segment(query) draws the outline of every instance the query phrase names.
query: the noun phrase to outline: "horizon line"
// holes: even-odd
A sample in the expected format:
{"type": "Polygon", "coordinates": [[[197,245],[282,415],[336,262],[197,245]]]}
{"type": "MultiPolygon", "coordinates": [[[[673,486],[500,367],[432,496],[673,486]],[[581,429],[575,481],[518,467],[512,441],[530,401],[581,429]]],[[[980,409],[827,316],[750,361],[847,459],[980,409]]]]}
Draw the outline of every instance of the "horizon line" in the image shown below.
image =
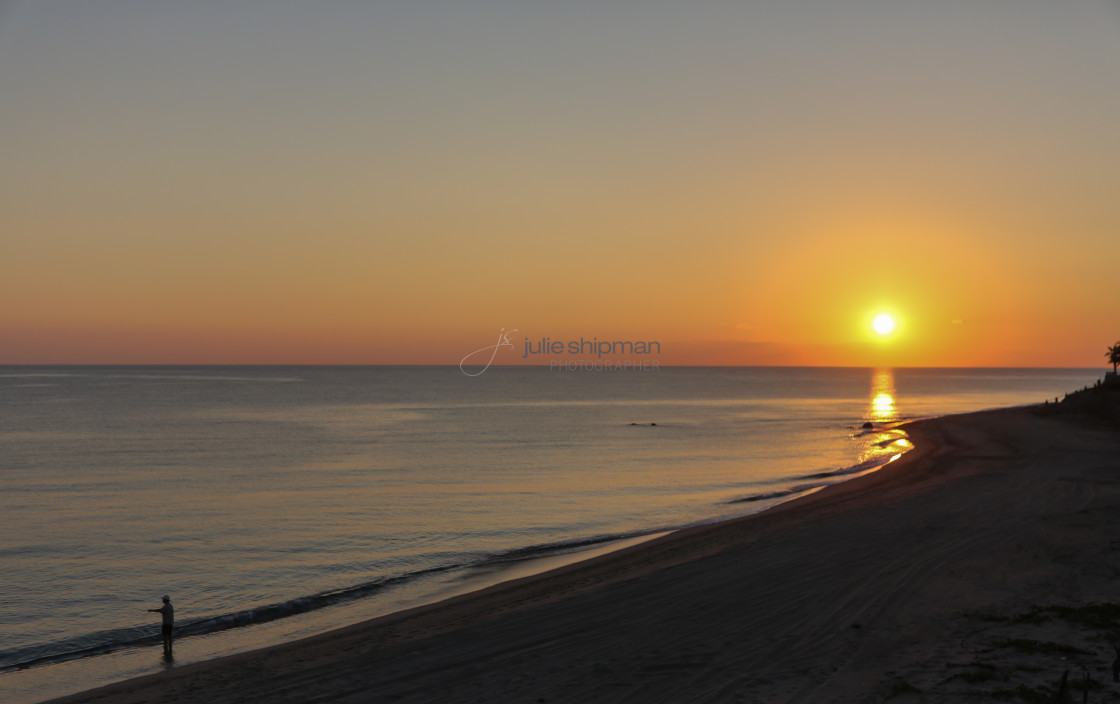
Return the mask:
{"type": "MultiPolygon", "coordinates": [[[[290,363],[256,362],[201,363],[191,362],[100,362],[96,363],[76,362],[0,362],[0,367],[104,367],[108,368],[131,367],[334,367],[341,368],[364,367],[402,367],[459,368],[460,364],[454,363],[427,364],[423,363],[312,363],[296,362],[290,363]]],[[[1101,367],[1075,366],[997,365],[856,365],[752,364],[727,365],[723,364],[659,364],[657,369],[676,368],[680,369],[691,368],[736,369],[740,368],[809,369],[1044,369],[1097,370],[1101,367]]],[[[550,364],[491,364],[490,368],[517,368],[552,369],[550,364]]]]}

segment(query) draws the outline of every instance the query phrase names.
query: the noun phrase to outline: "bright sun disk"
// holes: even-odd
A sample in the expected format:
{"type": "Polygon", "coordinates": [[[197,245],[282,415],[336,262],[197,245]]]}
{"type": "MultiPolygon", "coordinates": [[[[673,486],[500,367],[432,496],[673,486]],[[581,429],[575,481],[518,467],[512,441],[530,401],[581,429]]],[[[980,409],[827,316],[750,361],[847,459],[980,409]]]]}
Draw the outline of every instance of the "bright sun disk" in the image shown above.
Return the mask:
{"type": "Polygon", "coordinates": [[[872,324],[873,327],[876,332],[881,335],[886,335],[893,331],[895,325],[895,321],[893,317],[886,313],[880,313],[874,320],[872,324]]]}

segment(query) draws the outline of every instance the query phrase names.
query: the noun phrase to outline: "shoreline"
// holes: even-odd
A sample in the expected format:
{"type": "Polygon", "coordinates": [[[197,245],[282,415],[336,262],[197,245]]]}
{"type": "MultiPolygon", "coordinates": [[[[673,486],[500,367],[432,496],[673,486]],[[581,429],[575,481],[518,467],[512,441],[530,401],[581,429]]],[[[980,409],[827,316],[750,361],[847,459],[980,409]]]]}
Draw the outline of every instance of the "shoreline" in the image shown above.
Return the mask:
{"type": "MultiPolygon", "coordinates": [[[[832,700],[844,702],[847,693],[895,687],[881,662],[884,653],[898,654],[898,639],[919,650],[922,640],[890,635],[882,619],[926,623],[934,616],[960,618],[962,602],[986,609],[1020,598],[1025,609],[1039,590],[1011,588],[991,579],[955,577],[954,562],[982,564],[993,560],[990,549],[977,556],[973,542],[1009,540],[998,514],[984,504],[1006,493],[1009,469],[1020,468],[1014,486],[1035,501],[1045,500],[1026,478],[1041,473],[1075,475],[1101,470],[1102,447],[1116,449],[1118,435],[1021,407],[937,418],[904,425],[916,449],[884,467],[748,516],[690,528],[608,554],[300,640],[193,664],[54,700],[60,702],[207,701],[240,701],[249,696],[237,683],[252,682],[254,695],[281,701],[434,701],[582,700],[589,701],[700,701],[727,696],[761,697],[764,690],[784,701],[812,701],[807,690],[836,692],[832,700]],[[922,586],[928,578],[949,584],[955,597],[949,604],[922,586]],[[870,661],[857,655],[873,634],[890,646],[870,661]],[[939,532],[948,545],[926,545],[939,532]],[[920,544],[897,544],[906,535],[920,544]]],[[[1025,529],[1032,515],[1009,509],[1003,520],[1025,529]]],[[[1081,600],[1107,597],[1107,588],[1083,586],[1081,600]]],[[[1115,497],[1120,506],[1120,477],[1115,477],[1115,497]]]]}

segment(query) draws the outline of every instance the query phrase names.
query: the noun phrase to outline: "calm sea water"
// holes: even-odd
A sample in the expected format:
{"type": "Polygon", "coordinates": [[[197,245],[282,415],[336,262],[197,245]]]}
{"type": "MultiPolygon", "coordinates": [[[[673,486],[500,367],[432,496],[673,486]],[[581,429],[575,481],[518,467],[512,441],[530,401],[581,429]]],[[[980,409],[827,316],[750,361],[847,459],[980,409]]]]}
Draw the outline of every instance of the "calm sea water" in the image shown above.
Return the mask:
{"type": "Polygon", "coordinates": [[[546,368],[495,367],[469,378],[456,367],[0,367],[0,693],[5,701],[35,701],[129,676],[301,635],[486,583],[660,531],[760,510],[790,496],[880,465],[906,448],[905,437],[888,425],[899,419],[1037,402],[1094,382],[1096,370],[967,369],[668,368],[641,372],[552,371],[546,368]],[[154,609],[165,592],[174,599],[180,636],[174,661],[160,661],[154,609]]]}

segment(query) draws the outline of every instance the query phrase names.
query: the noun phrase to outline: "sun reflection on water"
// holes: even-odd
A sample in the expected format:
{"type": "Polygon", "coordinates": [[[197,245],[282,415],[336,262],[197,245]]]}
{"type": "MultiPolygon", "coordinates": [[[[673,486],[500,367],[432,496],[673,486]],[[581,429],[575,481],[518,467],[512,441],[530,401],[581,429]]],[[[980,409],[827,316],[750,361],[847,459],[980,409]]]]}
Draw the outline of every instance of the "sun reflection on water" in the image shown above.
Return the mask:
{"type": "Polygon", "coordinates": [[[855,436],[860,444],[859,460],[861,464],[877,464],[893,461],[899,458],[901,454],[912,447],[904,432],[893,426],[900,418],[896,403],[897,394],[895,386],[893,370],[889,369],[876,369],[872,373],[868,403],[864,418],[867,422],[855,436]]]}
{"type": "Polygon", "coordinates": [[[868,415],[870,420],[877,423],[884,422],[890,422],[898,420],[895,404],[895,398],[896,394],[893,371],[889,369],[878,369],[873,372],[871,387],[871,400],[868,415]]]}

